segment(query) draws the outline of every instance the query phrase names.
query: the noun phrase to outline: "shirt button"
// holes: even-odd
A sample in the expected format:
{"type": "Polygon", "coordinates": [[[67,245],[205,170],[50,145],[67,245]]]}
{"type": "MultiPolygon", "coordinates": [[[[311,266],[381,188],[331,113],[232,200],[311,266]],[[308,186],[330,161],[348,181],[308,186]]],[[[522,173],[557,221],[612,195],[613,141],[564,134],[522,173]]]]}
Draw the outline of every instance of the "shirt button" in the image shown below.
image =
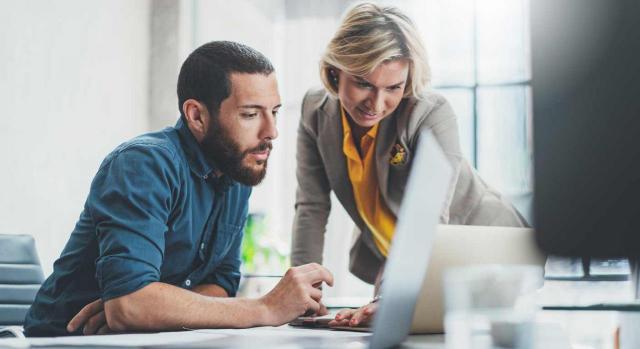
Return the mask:
{"type": "Polygon", "coordinates": [[[191,281],[192,280],[188,279],[184,282],[187,287],[191,286],[191,281]]]}
{"type": "Polygon", "coordinates": [[[204,250],[205,248],[205,244],[203,243],[201,243],[200,248],[200,250],[204,250]]]}
{"type": "Polygon", "coordinates": [[[205,179],[208,179],[208,175],[204,175],[203,178],[203,179],[207,180],[205,179]]]}

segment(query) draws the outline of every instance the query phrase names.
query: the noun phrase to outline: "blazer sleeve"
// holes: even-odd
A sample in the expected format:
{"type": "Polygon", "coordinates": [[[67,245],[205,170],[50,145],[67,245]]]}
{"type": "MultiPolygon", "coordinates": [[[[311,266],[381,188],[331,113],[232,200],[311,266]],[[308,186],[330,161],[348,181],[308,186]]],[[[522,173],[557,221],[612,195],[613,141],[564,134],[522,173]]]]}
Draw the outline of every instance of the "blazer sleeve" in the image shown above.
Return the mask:
{"type": "Polygon", "coordinates": [[[434,108],[429,111],[428,116],[422,120],[420,129],[430,129],[452,165],[454,170],[446,202],[439,221],[444,224],[453,224],[499,226],[513,226],[518,227],[527,226],[527,222],[512,205],[497,191],[485,183],[479,175],[462,155],[460,150],[457,119],[453,110],[448,102],[442,97],[435,94],[429,97],[435,98],[434,108]]]}
{"type": "MultiPolygon", "coordinates": [[[[459,136],[457,118],[451,106],[445,98],[437,94],[431,94],[424,103],[429,106],[420,118],[418,130],[430,130],[433,136],[442,149],[451,166],[453,171],[445,201],[440,216],[440,224],[449,224],[450,220],[450,211],[452,203],[461,171],[460,172],[463,159],[460,148],[459,136]]],[[[418,143],[420,132],[414,132],[415,139],[412,143],[416,147],[418,143]]]]}
{"type": "Polygon", "coordinates": [[[295,266],[312,262],[321,263],[327,222],[331,207],[330,192],[331,190],[322,159],[319,152],[317,142],[317,134],[312,128],[309,121],[316,111],[309,106],[313,104],[308,93],[302,102],[302,115],[298,129],[297,142],[297,167],[296,174],[298,186],[297,186],[292,237],[291,266],[295,266]]]}

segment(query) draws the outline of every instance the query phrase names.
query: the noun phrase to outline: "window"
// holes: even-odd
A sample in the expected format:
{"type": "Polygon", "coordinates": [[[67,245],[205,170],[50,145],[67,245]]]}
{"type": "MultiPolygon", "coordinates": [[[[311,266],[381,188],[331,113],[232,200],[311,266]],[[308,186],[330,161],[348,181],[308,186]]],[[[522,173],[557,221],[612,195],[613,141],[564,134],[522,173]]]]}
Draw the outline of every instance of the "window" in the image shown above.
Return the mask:
{"type": "Polygon", "coordinates": [[[530,118],[529,9],[528,0],[501,1],[493,0],[460,0],[446,1],[430,0],[425,2],[414,2],[414,13],[424,13],[423,19],[415,19],[424,36],[433,72],[433,86],[450,101],[458,117],[460,140],[463,153],[476,168],[487,182],[509,198],[530,222],[530,200],[532,193],[532,152],[530,118]]]}

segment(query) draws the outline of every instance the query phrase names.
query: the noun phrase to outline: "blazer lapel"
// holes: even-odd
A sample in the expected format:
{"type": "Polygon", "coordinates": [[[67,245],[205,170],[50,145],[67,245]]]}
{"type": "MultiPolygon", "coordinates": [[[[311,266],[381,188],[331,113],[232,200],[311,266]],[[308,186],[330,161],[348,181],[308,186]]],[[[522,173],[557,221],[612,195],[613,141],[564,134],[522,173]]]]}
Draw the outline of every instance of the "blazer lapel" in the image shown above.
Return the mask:
{"type": "Polygon", "coordinates": [[[343,130],[340,111],[340,103],[334,98],[325,97],[326,99],[320,110],[324,115],[321,117],[322,123],[318,133],[318,142],[323,144],[318,149],[325,149],[324,159],[332,159],[325,162],[325,168],[328,178],[332,185],[333,190],[345,209],[359,227],[365,225],[357,210],[353,193],[353,189],[350,182],[348,173],[346,156],[343,153],[343,130]]]}
{"type": "Polygon", "coordinates": [[[375,157],[378,182],[378,186],[381,194],[387,203],[389,202],[388,195],[387,196],[388,190],[389,161],[391,149],[395,143],[396,139],[396,128],[395,115],[392,115],[384,119],[380,122],[376,139],[375,157]]]}
{"type": "MultiPolygon", "coordinates": [[[[376,142],[376,164],[379,186],[381,194],[387,205],[397,215],[401,203],[396,199],[397,195],[391,195],[391,191],[398,190],[397,188],[389,188],[389,173],[391,166],[398,166],[390,164],[392,149],[397,144],[401,146],[405,151],[409,150],[406,143],[407,121],[414,106],[409,99],[404,99],[393,114],[381,121],[376,142]]],[[[406,166],[405,163],[399,166],[406,166]]],[[[411,156],[407,152],[406,156],[411,156]]]]}

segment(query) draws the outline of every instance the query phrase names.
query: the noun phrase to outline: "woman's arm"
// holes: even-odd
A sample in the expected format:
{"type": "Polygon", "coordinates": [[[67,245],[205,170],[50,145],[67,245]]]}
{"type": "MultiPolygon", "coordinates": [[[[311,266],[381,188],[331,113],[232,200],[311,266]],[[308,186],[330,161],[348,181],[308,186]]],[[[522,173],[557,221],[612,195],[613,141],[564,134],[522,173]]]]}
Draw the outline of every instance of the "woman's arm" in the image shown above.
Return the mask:
{"type": "MultiPolygon", "coordinates": [[[[322,256],[326,226],[331,207],[329,182],[325,170],[324,164],[319,152],[316,140],[317,136],[305,124],[305,119],[310,116],[304,114],[308,96],[303,102],[303,114],[298,128],[297,149],[297,168],[296,173],[298,185],[296,194],[295,213],[293,226],[292,239],[291,266],[295,266],[313,262],[322,264],[322,256]]],[[[312,114],[313,111],[306,111],[312,114]]]]}

